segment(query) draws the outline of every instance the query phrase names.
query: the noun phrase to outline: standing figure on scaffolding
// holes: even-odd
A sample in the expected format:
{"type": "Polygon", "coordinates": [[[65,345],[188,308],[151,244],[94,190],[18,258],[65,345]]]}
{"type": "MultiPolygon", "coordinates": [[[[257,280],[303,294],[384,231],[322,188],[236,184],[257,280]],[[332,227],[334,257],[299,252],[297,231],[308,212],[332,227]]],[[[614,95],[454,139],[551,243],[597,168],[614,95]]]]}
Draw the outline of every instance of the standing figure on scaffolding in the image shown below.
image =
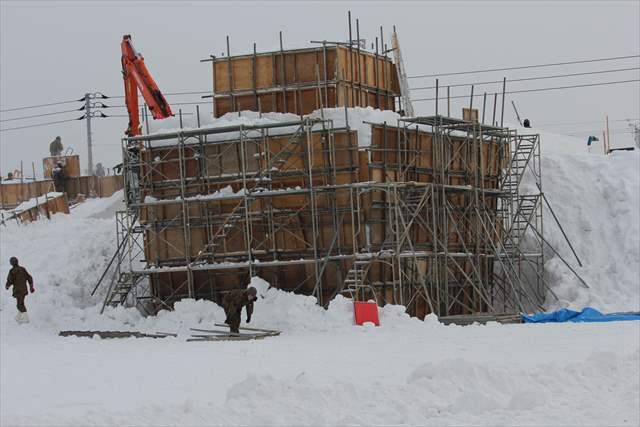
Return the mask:
{"type": "Polygon", "coordinates": [[[61,138],[62,137],[58,136],[50,143],[49,150],[50,148],[50,153],[52,157],[56,157],[62,155],[63,150],[63,146],[61,142],[61,138]]]}
{"type": "Polygon", "coordinates": [[[253,311],[255,301],[257,301],[257,290],[253,286],[246,289],[239,289],[231,291],[224,297],[223,306],[226,315],[226,319],[225,323],[230,327],[230,331],[233,335],[239,333],[239,326],[241,322],[241,316],[242,308],[246,306],[247,318],[247,323],[250,322],[253,311]]]}

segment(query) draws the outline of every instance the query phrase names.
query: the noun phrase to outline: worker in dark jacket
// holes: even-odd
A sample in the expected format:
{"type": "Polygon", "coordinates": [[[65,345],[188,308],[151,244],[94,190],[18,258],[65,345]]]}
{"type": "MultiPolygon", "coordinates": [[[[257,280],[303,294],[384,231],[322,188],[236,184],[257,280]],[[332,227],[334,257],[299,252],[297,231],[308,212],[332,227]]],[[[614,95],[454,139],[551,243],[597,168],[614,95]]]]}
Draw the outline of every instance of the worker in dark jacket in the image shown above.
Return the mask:
{"type": "Polygon", "coordinates": [[[19,323],[28,323],[29,321],[25,304],[25,298],[28,293],[27,287],[27,283],[29,283],[29,289],[31,293],[35,292],[33,281],[31,276],[24,267],[20,266],[16,257],[10,257],[10,263],[12,267],[8,274],[6,286],[7,291],[13,285],[13,296],[17,301],[18,316],[17,314],[16,319],[19,323]]]}
{"type": "Polygon", "coordinates": [[[227,318],[225,322],[230,328],[230,333],[239,333],[239,326],[241,322],[241,312],[243,307],[246,307],[247,317],[247,323],[250,322],[253,309],[253,304],[257,299],[257,290],[253,286],[246,289],[240,289],[231,291],[224,297],[223,306],[227,318]]]}
{"type": "Polygon", "coordinates": [[[64,167],[62,162],[57,162],[56,167],[53,168],[52,173],[52,178],[54,182],[55,191],[60,192],[65,192],[66,190],[65,186],[67,178],[64,171],[64,167]]]}
{"type": "Polygon", "coordinates": [[[63,145],[62,145],[60,136],[57,136],[50,144],[50,153],[52,157],[60,156],[62,153],[63,149],[63,145]]]}

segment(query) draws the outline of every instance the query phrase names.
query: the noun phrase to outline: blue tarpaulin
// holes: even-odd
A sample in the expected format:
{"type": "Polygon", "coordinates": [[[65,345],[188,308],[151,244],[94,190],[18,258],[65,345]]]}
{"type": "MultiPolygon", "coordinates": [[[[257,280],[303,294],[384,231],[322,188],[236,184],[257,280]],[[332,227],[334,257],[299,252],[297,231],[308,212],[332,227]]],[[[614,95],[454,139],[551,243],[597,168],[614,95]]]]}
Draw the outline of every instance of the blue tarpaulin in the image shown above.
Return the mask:
{"type": "Polygon", "coordinates": [[[538,313],[530,315],[522,315],[524,323],[577,322],[598,322],[621,321],[640,320],[640,312],[629,312],[604,314],[588,306],[581,311],[575,311],[567,309],[562,309],[554,312],[546,313],[538,313]]]}

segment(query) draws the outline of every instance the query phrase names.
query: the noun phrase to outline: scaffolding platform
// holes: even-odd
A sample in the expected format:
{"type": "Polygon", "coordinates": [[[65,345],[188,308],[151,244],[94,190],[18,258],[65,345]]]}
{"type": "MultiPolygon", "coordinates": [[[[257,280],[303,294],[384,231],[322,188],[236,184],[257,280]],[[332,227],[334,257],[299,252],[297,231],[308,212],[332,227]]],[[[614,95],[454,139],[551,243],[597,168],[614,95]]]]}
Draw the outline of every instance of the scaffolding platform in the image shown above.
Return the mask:
{"type": "Polygon", "coordinates": [[[443,116],[402,118],[397,126],[373,123],[371,146],[359,147],[355,130],[333,127],[333,121],[303,117],[298,121],[260,125],[192,129],[123,139],[123,152],[127,210],[118,214],[118,251],[105,305],[130,305],[152,314],[183,298],[206,298],[220,303],[227,292],[244,286],[257,274],[279,289],[313,296],[325,307],[337,294],[348,294],[359,300],[373,298],[380,304],[404,304],[410,314],[421,318],[432,312],[443,317],[482,313],[508,314],[539,310],[547,290],[543,275],[542,207],[539,194],[521,194],[522,177],[528,173],[541,188],[539,135],[520,135],[511,130],[443,116]]]}

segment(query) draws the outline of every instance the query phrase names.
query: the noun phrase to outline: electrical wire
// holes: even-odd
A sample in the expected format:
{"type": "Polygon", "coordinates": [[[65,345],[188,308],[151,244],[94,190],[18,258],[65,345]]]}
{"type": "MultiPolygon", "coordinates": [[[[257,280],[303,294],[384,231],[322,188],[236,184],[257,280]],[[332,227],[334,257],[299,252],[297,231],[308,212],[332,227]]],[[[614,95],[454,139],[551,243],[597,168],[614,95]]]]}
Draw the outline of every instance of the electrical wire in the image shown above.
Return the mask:
{"type": "Polygon", "coordinates": [[[33,118],[48,116],[67,113],[71,112],[75,112],[80,111],[77,109],[71,109],[73,110],[68,110],[56,112],[39,114],[35,115],[25,116],[15,118],[5,119],[1,119],[0,122],[6,122],[10,121],[23,120],[33,118]]]}
{"type": "Polygon", "coordinates": [[[8,109],[4,109],[0,110],[0,112],[6,112],[22,110],[27,109],[38,108],[42,107],[58,105],[70,103],[79,102],[78,100],[72,100],[70,101],[64,101],[49,103],[36,105],[19,107],[12,108],[8,109]]]}
{"type": "Polygon", "coordinates": [[[580,60],[561,62],[542,64],[538,64],[521,66],[487,69],[445,73],[429,74],[410,76],[406,78],[411,79],[434,77],[468,74],[486,73],[489,72],[506,71],[533,68],[538,68],[555,66],[598,62],[618,60],[623,59],[638,58],[640,55],[629,55],[625,56],[611,57],[585,60],[580,60]]]}
{"type": "MultiPolygon", "coordinates": [[[[536,124],[539,126],[558,126],[575,125],[590,124],[599,123],[603,123],[605,122],[604,118],[603,120],[592,121],[578,122],[553,123],[544,123],[536,124]]],[[[612,122],[627,122],[640,121],[640,119],[613,119],[608,121],[612,122]]]]}
{"type": "MultiPolygon", "coordinates": [[[[640,67],[633,67],[631,68],[627,68],[608,70],[586,72],[565,74],[545,76],[521,78],[517,79],[508,79],[507,81],[512,83],[516,82],[538,80],[578,76],[598,74],[636,70],[640,70],[640,67]]],[[[498,81],[491,81],[455,84],[449,85],[439,85],[439,88],[452,87],[476,86],[492,84],[503,83],[503,79],[498,81]]],[[[431,86],[427,87],[423,87],[409,88],[413,91],[422,90],[429,90],[436,89],[436,86],[431,86]]]]}
{"type": "Polygon", "coordinates": [[[17,127],[9,128],[3,128],[5,129],[0,128],[0,132],[8,131],[13,130],[23,129],[35,127],[45,126],[62,123],[80,120],[80,118],[75,118],[77,119],[70,119],[58,121],[30,125],[17,127]]]}
{"type": "MultiPolygon", "coordinates": [[[[206,91],[195,91],[175,92],[171,92],[163,93],[164,96],[168,96],[187,95],[197,95],[206,94],[210,94],[212,93],[211,89],[206,91]]],[[[116,96],[108,96],[108,98],[121,99],[125,98],[126,97],[122,95],[118,95],[116,96]]],[[[140,98],[142,98],[142,95],[139,95],[140,98]]]]}
{"type": "MultiPolygon", "coordinates": [[[[610,85],[621,84],[635,82],[640,82],[640,79],[631,79],[633,80],[628,80],[605,82],[587,84],[553,87],[520,90],[512,91],[507,91],[503,93],[508,94],[525,93],[532,92],[536,92],[568,89],[575,88],[588,87],[610,85]]],[[[419,98],[417,99],[412,99],[412,102],[434,101],[437,98],[419,98]]],[[[454,99],[469,98],[469,95],[463,95],[459,96],[450,96],[449,99],[454,99]]],[[[486,93],[489,95],[501,94],[503,92],[486,93]]],[[[437,100],[446,100],[446,97],[442,97],[437,100]]]]}

